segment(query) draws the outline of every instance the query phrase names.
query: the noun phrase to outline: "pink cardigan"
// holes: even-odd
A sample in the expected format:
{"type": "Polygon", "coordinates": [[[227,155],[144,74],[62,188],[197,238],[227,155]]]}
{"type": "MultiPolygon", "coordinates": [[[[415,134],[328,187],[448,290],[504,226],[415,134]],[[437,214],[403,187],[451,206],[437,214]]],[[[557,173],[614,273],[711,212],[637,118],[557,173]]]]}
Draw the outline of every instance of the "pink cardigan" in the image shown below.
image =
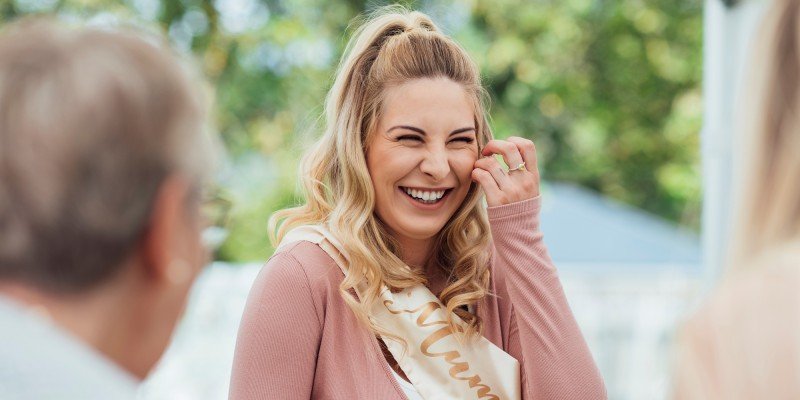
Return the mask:
{"type": "MultiPolygon", "coordinates": [[[[230,399],[406,399],[383,356],[375,336],[362,327],[341,297],[337,288],[344,277],[336,264],[321,248],[309,242],[297,242],[273,255],[259,275],[250,293],[238,334],[230,390],[230,399]]],[[[497,296],[487,296],[475,308],[484,321],[484,336],[519,361],[523,399],[591,400],[607,398],[603,380],[568,305],[555,269],[543,243],[538,217],[541,201],[537,198],[503,206],[489,207],[488,212],[495,249],[491,264],[491,290],[497,296]]],[[[445,282],[431,279],[432,291],[436,292],[445,282]]]]}

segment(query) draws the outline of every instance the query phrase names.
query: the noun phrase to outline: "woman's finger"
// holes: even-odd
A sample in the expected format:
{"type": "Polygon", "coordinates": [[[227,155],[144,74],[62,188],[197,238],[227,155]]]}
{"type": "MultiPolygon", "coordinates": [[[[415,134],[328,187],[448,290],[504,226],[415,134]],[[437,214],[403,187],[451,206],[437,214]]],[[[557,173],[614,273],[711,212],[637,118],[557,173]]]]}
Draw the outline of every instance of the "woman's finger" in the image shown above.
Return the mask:
{"type": "Polygon", "coordinates": [[[524,161],[516,144],[503,140],[490,140],[482,151],[482,155],[487,156],[494,154],[501,154],[505,162],[509,166],[510,170],[516,168],[524,161]]]}
{"type": "Polygon", "coordinates": [[[537,158],[536,149],[533,141],[524,138],[518,137],[510,137],[506,140],[516,145],[520,153],[525,164],[525,168],[529,171],[537,171],[537,158]]]}
{"type": "Polygon", "coordinates": [[[490,206],[494,206],[502,204],[503,192],[501,191],[492,175],[486,170],[479,168],[475,168],[472,173],[472,179],[480,185],[486,195],[487,204],[490,206]]]}
{"type": "Polygon", "coordinates": [[[480,168],[490,173],[500,190],[504,190],[510,186],[511,182],[507,172],[493,156],[489,156],[480,159],[475,162],[475,167],[480,168]]]}
{"type": "Polygon", "coordinates": [[[539,183],[540,185],[540,179],[537,164],[536,150],[533,142],[527,139],[516,137],[509,137],[507,140],[517,146],[522,156],[525,163],[525,171],[509,173],[510,176],[514,177],[516,182],[519,183],[520,187],[526,198],[533,196],[538,196],[540,192],[539,183]]]}

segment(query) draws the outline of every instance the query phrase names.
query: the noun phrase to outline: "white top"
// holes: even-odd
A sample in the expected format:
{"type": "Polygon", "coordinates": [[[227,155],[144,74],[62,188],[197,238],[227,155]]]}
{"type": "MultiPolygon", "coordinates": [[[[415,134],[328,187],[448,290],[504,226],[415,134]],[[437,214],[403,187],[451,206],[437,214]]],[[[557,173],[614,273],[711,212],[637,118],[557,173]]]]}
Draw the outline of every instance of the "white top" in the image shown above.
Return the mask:
{"type": "Polygon", "coordinates": [[[394,369],[390,367],[390,369],[392,372],[399,385],[409,400],[424,400],[419,393],[414,387],[411,383],[402,378],[394,369]]]}
{"type": "Polygon", "coordinates": [[[46,399],[51,400],[134,400],[139,381],[90,346],[54,324],[42,314],[26,308],[8,298],[0,296],[0,360],[0,400],[46,399]]]}

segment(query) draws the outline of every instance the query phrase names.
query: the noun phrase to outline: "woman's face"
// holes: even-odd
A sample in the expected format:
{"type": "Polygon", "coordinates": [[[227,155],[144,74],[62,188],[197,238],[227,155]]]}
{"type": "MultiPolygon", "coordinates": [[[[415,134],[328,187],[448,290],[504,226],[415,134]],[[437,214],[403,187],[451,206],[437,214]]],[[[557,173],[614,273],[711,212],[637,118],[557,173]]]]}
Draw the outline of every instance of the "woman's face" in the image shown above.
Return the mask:
{"type": "Polygon", "coordinates": [[[381,116],[371,137],[366,156],[368,167],[376,197],[376,213],[398,239],[429,239],[437,235],[465,199],[471,184],[471,175],[478,153],[473,104],[468,94],[461,85],[445,78],[413,80],[386,90],[381,116]]]}

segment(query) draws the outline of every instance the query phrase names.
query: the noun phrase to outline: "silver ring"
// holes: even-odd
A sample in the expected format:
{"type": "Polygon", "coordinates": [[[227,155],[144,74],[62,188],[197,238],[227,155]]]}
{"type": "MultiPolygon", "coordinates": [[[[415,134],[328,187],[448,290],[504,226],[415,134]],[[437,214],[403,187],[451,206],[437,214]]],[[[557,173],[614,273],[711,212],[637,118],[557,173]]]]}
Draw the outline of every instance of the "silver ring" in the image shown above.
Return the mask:
{"type": "Polygon", "coordinates": [[[509,174],[511,172],[522,170],[526,169],[525,168],[525,162],[523,162],[519,164],[514,168],[512,168],[508,170],[509,174]]]}

